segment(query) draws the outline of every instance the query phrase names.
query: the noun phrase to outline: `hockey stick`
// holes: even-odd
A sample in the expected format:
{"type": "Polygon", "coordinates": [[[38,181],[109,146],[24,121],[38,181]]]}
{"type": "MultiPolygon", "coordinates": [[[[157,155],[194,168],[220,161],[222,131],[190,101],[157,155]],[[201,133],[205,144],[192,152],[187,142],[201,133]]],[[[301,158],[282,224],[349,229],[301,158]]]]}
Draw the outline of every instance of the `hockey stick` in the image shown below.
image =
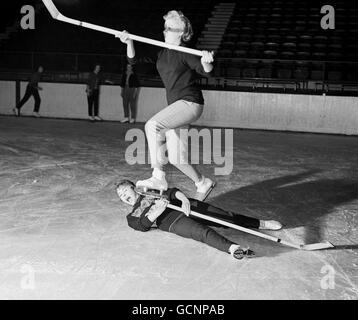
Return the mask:
{"type": "MultiPolygon", "coordinates": [[[[123,33],[117,30],[97,25],[69,18],[61,14],[54,4],[52,0],[42,0],[47,9],[51,15],[54,19],[68,23],[87,28],[110,34],[117,36],[123,33]]],[[[170,44],[160,41],[131,34],[128,34],[128,38],[136,41],[145,43],[157,46],[179,51],[199,56],[202,56],[202,51],[181,46],[174,45],[170,44]]]]}
{"type": "MultiPolygon", "coordinates": [[[[308,244],[309,245],[299,244],[294,244],[286,241],[279,238],[275,237],[259,232],[246,228],[242,227],[238,225],[209,216],[194,211],[190,211],[190,215],[216,223],[225,226],[247,233],[269,240],[283,244],[297,249],[310,251],[317,250],[325,249],[329,248],[334,247],[331,243],[327,241],[322,243],[308,244]]],[[[167,207],[179,211],[183,212],[182,208],[168,203],[167,207]]]]}
{"type": "MultiPolygon", "coordinates": [[[[330,242],[326,241],[321,243],[307,244],[294,244],[276,237],[259,232],[225,221],[206,215],[194,211],[190,211],[190,215],[206,220],[213,222],[217,224],[225,226],[247,233],[269,240],[289,246],[297,249],[309,251],[325,249],[335,247],[330,242]]],[[[165,198],[165,196],[158,194],[154,192],[147,191],[145,192],[137,188],[135,190],[140,194],[145,196],[149,196],[155,198],[165,198]]],[[[168,203],[167,207],[175,210],[183,212],[182,208],[168,203]]]]}

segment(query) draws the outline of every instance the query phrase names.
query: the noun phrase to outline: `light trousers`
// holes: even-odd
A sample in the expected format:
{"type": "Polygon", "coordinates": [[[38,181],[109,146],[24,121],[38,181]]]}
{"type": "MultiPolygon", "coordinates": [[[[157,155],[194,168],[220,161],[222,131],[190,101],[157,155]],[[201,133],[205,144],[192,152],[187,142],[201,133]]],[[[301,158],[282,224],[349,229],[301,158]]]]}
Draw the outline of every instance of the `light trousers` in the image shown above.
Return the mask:
{"type": "Polygon", "coordinates": [[[181,135],[181,129],[187,130],[190,124],[196,121],[201,115],[203,111],[203,105],[185,100],[178,100],[165,108],[153,116],[145,125],[145,129],[152,168],[158,168],[162,170],[164,166],[168,161],[175,166],[196,183],[201,179],[201,175],[188,161],[188,146],[187,135],[181,135]]]}

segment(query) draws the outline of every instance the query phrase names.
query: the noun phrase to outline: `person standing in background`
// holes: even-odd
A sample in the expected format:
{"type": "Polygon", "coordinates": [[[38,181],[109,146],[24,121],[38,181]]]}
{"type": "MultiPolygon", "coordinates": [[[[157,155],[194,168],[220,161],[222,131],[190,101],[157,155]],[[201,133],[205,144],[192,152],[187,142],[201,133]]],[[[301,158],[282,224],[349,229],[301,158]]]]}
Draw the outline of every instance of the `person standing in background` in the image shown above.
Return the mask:
{"type": "Polygon", "coordinates": [[[88,110],[89,120],[93,122],[96,121],[102,121],[102,119],[99,115],[99,101],[100,87],[103,82],[110,84],[113,84],[113,82],[107,79],[103,81],[103,77],[100,72],[102,67],[98,64],[96,64],[94,69],[92,73],[90,73],[87,83],[86,89],[88,104],[88,110]]]}
{"type": "Polygon", "coordinates": [[[102,80],[102,75],[100,74],[101,66],[97,64],[94,69],[92,73],[90,73],[87,83],[86,91],[88,104],[88,112],[89,120],[92,121],[102,121],[102,118],[99,117],[99,90],[102,80]]]}
{"type": "Polygon", "coordinates": [[[20,110],[24,104],[28,101],[31,96],[33,96],[35,101],[33,113],[33,116],[38,117],[40,117],[39,112],[41,101],[40,95],[39,94],[39,90],[43,90],[42,89],[38,84],[41,79],[43,71],[44,70],[42,66],[39,66],[37,71],[30,76],[29,81],[27,85],[25,94],[24,96],[16,106],[13,110],[13,111],[16,116],[20,116],[20,110]]]}
{"type": "Polygon", "coordinates": [[[140,85],[138,77],[135,71],[135,65],[128,61],[126,67],[123,71],[120,85],[121,87],[121,95],[123,100],[124,118],[120,123],[133,123],[136,121],[137,105],[137,99],[140,85]]]}

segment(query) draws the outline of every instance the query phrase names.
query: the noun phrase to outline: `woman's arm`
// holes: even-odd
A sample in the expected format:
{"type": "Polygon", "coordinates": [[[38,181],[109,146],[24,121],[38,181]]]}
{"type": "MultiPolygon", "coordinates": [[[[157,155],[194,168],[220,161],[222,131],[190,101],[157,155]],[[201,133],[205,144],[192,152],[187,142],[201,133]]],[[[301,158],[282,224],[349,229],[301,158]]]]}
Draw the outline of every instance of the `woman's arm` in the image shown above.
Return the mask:
{"type": "Polygon", "coordinates": [[[208,73],[209,73],[213,70],[213,66],[212,64],[214,60],[213,56],[213,52],[203,51],[202,52],[203,54],[201,59],[201,63],[205,72],[208,73]]]}
{"type": "Polygon", "coordinates": [[[183,211],[186,216],[189,216],[191,210],[190,203],[189,199],[187,198],[185,194],[178,190],[175,194],[175,197],[182,202],[182,206],[181,207],[183,211]]]}
{"type": "Polygon", "coordinates": [[[150,230],[153,223],[146,217],[134,217],[130,215],[128,215],[127,218],[128,226],[135,230],[143,232],[149,231],[150,230]]]}
{"type": "Polygon", "coordinates": [[[135,49],[134,47],[133,40],[128,37],[128,33],[125,29],[124,31],[117,35],[116,37],[120,38],[120,39],[123,43],[127,44],[127,54],[128,58],[134,58],[135,56],[135,49]]]}
{"type": "Polygon", "coordinates": [[[213,69],[213,64],[212,64],[214,60],[212,52],[204,51],[202,51],[203,55],[200,59],[200,57],[189,54],[184,54],[183,56],[186,64],[193,70],[194,70],[199,74],[205,76],[210,76],[210,73],[213,69]]]}
{"type": "Polygon", "coordinates": [[[156,201],[155,199],[155,204],[151,207],[146,215],[149,221],[153,222],[163,213],[167,206],[169,202],[165,199],[157,199],[156,201]]]}
{"type": "Polygon", "coordinates": [[[165,193],[165,194],[167,197],[169,202],[172,201],[178,200],[182,202],[181,208],[182,208],[185,215],[189,216],[190,212],[190,202],[186,195],[178,189],[176,188],[169,188],[165,193]]]}

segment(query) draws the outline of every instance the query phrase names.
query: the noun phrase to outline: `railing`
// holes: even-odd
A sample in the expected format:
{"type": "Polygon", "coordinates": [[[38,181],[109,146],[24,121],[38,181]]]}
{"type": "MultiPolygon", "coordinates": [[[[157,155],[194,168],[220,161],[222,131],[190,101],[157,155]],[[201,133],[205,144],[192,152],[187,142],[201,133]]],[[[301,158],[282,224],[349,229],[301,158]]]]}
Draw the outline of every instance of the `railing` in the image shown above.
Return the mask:
{"type": "MultiPolygon", "coordinates": [[[[358,92],[358,62],[352,61],[326,61],[265,59],[223,58],[217,57],[214,75],[211,79],[202,79],[200,83],[208,88],[212,87],[226,89],[232,89],[239,88],[243,90],[247,87],[254,91],[278,86],[284,91],[291,86],[294,91],[301,90],[325,92],[336,88],[340,91],[358,92]],[[269,65],[273,65],[273,75],[269,77],[259,76],[243,76],[242,70],[252,64],[256,64],[257,69],[257,63],[261,63],[263,68],[269,65]],[[308,73],[300,76],[293,74],[287,78],[277,75],[277,70],[285,65],[289,68],[296,67],[303,69],[307,68],[308,73]],[[236,66],[241,74],[231,73],[236,66]]],[[[125,55],[98,54],[94,53],[40,52],[0,51],[0,69],[12,71],[26,70],[30,72],[40,65],[44,66],[49,81],[68,81],[83,82],[87,75],[97,63],[101,64],[103,72],[112,75],[116,83],[116,75],[121,74],[126,62],[125,55]]],[[[142,68],[139,73],[144,80],[151,81],[154,86],[161,86],[161,82],[154,70],[142,68]]]]}
{"type": "Polygon", "coordinates": [[[124,55],[103,54],[91,53],[83,53],[55,52],[32,52],[10,51],[0,51],[0,68],[17,69],[29,69],[33,70],[40,65],[44,66],[46,70],[53,71],[83,72],[92,70],[95,64],[99,63],[104,70],[116,72],[122,68],[126,59],[124,55]]]}

